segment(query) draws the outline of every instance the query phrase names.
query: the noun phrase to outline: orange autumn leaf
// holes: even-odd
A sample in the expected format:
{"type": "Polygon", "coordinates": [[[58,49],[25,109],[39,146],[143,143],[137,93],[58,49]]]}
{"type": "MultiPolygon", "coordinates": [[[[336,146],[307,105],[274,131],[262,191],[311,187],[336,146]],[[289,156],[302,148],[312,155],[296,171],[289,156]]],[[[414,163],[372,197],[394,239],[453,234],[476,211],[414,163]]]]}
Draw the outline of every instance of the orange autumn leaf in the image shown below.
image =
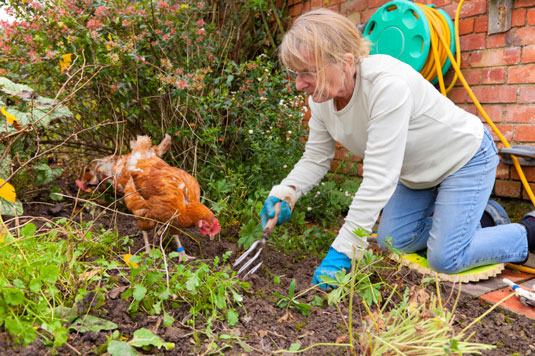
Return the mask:
{"type": "Polygon", "coordinates": [[[2,179],[0,179],[0,197],[10,202],[15,203],[16,197],[16,193],[14,187],[10,184],[6,182],[2,179]]]}
{"type": "Polygon", "coordinates": [[[72,57],[73,53],[67,53],[69,54],[65,54],[61,55],[60,62],[60,68],[62,74],[71,64],[72,62],[72,57]]]}
{"type": "Polygon", "coordinates": [[[9,124],[13,124],[15,122],[19,120],[13,115],[8,112],[7,111],[5,107],[6,106],[2,106],[0,110],[2,114],[6,117],[7,121],[9,124]]]}

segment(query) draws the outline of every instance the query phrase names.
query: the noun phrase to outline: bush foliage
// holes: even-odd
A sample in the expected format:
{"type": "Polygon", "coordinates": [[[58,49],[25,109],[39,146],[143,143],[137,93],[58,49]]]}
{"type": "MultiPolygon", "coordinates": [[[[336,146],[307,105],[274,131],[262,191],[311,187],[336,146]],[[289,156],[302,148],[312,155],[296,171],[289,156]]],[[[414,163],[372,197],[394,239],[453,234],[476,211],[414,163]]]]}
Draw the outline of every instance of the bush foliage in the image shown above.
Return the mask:
{"type": "Polygon", "coordinates": [[[140,134],[148,134],[157,142],[166,133],[173,135],[174,143],[166,160],[194,174],[199,180],[206,196],[216,201],[215,210],[228,211],[230,206],[242,210],[244,198],[255,200],[255,192],[263,192],[286,175],[301,153],[305,131],[301,121],[303,97],[296,94],[284,71],[276,63],[276,44],[286,24],[283,13],[266,0],[202,1],[165,2],[144,0],[135,2],[112,0],[93,1],[73,0],[54,2],[13,1],[7,2],[17,21],[10,24],[4,22],[0,42],[1,74],[18,83],[31,85],[36,91],[63,101],[73,113],[72,117],[55,120],[54,124],[40,133],[42,142],[52,144],[70,140],[70,145],[82,149],[74,156],[78,162],[122,150],[125,142],[140,134]]]}

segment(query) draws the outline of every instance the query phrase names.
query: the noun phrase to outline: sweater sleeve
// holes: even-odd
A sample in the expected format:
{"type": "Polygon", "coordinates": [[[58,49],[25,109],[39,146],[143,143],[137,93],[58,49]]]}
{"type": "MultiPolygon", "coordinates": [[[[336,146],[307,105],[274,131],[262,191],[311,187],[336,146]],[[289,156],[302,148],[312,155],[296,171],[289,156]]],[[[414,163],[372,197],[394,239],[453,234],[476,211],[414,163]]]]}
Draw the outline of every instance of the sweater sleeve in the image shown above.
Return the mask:
{"type": "Polygon", "coordinates": [[[377,80],[368,94],[368,113],[369,119],[367,129],[368,138],[363,159],[363,180],[353,199],[344,223],[331,247],[351,258],[353,254],[353,245],[357,245],[357,252],[368,244],[352,232],[358,228],[371,232],[381,210],[389,200],[397,186],[403,162],[410,118],[413,106],[413,101],[409,86],[403,81],[391,76],[377,80]]]}
{"type": "Polygon", "coordinates": [[[318,184],[330,168],[330,164],[334,156],[335,150],[335,142],[328,131],[325,125],[317,116],[313,111],[309,123],[309,134],[303,155],[286,178],[281,183],[281,185],[292,186],[296,186],[297,199],[308,193],[312,188],[318,184]]]}

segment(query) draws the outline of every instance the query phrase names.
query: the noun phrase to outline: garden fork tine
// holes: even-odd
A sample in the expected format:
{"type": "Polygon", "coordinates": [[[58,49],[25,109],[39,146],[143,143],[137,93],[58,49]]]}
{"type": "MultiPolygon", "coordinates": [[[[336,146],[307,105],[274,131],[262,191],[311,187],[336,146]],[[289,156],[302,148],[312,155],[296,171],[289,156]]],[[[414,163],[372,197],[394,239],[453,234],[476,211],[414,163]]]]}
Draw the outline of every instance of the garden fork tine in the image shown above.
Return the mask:
{"type": "Polygon", "coordinates": [[[248,250],[243,253],[235,262],[233,266],[235,267],[239,265],[248,258],[247,257],[253,253],[253,251],[257,250],[254,256],[245,262],[238,271],[237,274],[238,276],[242,275],[244,280],[256,272],[260,267],[264,263],[261,261],[253,267],[246,273],[243,275],[245,271],[258,260],[261,254],[265,247],[267,241],[272,233],[274,228],[276,225],[280,211],[280,202],[274,205],[275,214],[274,217],[269,220],[268,221],[262,233],[262,239],[256,241],[250,246],[248,250]]]}

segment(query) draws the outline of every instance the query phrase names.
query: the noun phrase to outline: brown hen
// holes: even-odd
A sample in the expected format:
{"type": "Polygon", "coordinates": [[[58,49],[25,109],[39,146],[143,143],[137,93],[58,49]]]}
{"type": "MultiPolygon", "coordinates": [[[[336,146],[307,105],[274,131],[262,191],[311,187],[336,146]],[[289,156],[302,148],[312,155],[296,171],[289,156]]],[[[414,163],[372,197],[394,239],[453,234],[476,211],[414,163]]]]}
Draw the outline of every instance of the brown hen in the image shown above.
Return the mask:
{"type": "Polygon", "coordinates": [[[171,233],[176,241],[178,252],[187,259],[192,258],[186,254],[178,236],[182,228],[198,227],[202,234],[207,235],[212,239],[220,230],[219,222],[210,209],[200,202],[200,187],[196,179],[185,171],[169,165],[158,156],[153,156],[149,158],[144,158],[146,150],[150,150],[150,145],[138,139],[130,156],[127,160],[125,167],[130,174],[130,178],[124,189],[125,197],[125,202],[129,210],[136,216],[139,227],[142,232],[147,252],[150,251],[147,232],[153,229],[157,223],[169,223],[171,233]]]}

